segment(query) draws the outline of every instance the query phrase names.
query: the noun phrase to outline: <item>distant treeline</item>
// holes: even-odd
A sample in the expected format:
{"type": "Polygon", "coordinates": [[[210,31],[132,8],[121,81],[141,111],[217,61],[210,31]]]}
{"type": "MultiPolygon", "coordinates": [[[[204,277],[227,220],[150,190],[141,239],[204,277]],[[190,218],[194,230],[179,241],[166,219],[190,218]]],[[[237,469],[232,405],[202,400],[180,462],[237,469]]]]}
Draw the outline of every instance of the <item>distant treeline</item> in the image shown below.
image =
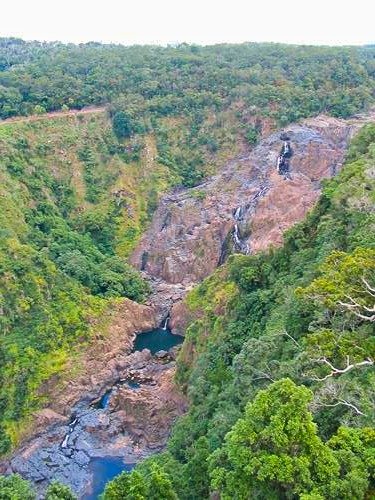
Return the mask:
{"type": "Polygon", "coordinates": [[[113,103],[115,107],[128,108],[138,119],[146,114],[163,116],[194,112],[207,108],[222,109],[237,101],[274,118],[282,125],[319,112],[345,117],[361,109],[374,99],[375,47],[322,47],[248,43],[239,45],[225,44],[205,47],[184,44],[174,47],[103,45],[98,43],[74,44],[28,42],[13,38],[1,38],[0,43],[0,118],[94,105],[113,103]]]}

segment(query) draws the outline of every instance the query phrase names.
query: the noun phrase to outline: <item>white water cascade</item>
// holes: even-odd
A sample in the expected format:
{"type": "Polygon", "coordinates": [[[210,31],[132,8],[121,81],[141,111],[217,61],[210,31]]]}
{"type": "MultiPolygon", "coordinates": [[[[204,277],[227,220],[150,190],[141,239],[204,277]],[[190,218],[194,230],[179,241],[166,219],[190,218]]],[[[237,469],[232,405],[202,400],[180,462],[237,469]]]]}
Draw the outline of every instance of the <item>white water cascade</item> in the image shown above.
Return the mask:
{"type": "Polygon", "coordinates": [[[61,444],[61,448],[68,448],[70,435],[71,435],[74,430],[75,427],[78,422],[78,418],[76,418],[69,424],[69,428],[67,433],[64,438],[63,442],[61,444]]]}
{"type": "Polygon", "coordinates": [[[239,206],[235,211],[233,216],[236,222],[233,229],[233,240],[235,249],[240,252],[245,254],[249,253],[248,245],[241,240],[241,235],[239,225],[238,223],[243,220],[244,212],[244,211],[243,207],[239,206]]]}

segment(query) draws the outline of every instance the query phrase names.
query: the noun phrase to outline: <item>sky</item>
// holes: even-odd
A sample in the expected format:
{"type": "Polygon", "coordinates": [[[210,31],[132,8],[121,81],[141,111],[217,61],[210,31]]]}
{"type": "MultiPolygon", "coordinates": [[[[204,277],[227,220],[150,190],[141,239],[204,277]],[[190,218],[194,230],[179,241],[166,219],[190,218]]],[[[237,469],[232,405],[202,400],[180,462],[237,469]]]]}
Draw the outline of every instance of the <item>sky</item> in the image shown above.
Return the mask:
{"type": "Polygon", "coordinates": [[[264,41],[307,44],[341,45],[375,43],[375,0],[312,0],[308,2],[303,0],[117,0],[2,0],[0,12],[0,36],[14,36],[29,40],[61,41],[78,43],[92,41],[121,43],[126,45],[141,44],[195,43],[204,45],[225,42],[239,43],[247,41],[260,42],[264,41]]]}

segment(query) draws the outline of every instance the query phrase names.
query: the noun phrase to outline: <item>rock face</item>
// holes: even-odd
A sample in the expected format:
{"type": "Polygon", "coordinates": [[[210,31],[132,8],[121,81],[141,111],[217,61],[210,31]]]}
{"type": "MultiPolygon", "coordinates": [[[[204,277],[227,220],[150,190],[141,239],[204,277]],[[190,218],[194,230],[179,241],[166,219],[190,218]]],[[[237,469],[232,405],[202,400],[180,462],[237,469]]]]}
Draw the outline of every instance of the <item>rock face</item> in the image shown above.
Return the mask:
{"type": "Polygon", "coordinates": [[[114,304],[106,330],[106,335],[98,334],[84,354],[78,361],[72,362],[71,369],[66,371],[77,375],[60,381],[53,380],[41,387],[40,393],[49,397],[49,409],[66,416],[71,414],[71,409],[73,405],[84,397],[89,400],[94,398],[115,382],[122,374],[124,369],[128,364],[128,356],[132,348],[136,332],[151,330],[157,326],[157,321],[153,308],[138,304],[128,299],[124,299],[114,304]],[[77,362],[79,366],[75,366],[77,362]]]}
{"type": "Polygon", "coordinates": [[[344,121],[326,117],[322,117],[309,120],[300,125],[293,125],[284,130],[289,135],[294,154],[291,160],[290,178],[285,178],[276,173],[276,162],[281,147],[280,132],[273,134],[266,138],[251,152],[238,157],[227,164],[218,175],[194,189],[176,191],[162,199],[150,226],[130,260],[137,268],[143,270],[150,276],[170,284],[180,284],[187,285],[198,282],[211,273],[230,251],[254,252],[265,249],[270,245],[280,245],[284,231],[302,218],[319,196],[321,179],[335,175],[341,167],[348,141],[354,127],[344,121]],[[225,245],[235,247],[225,249],[225,245]]]}
{"type": "Polygon", "coordinates": [[[142,385],[138,391],[132,390],[125,385],[120,387],[112,399],[111,406],[114,412],[113,419],[126,429],[129,434],[137,443],[140,448],[150,450],[159,449],[166,443],[172,424],[179,415],[186,411],[186,400],[176,388],[173,381],[174,371],[174,362],[165,364],[154,363],[148,368],[149,374],[151,369],[151,383],[142,385]]]}
{"type": "Polygon", "coordinates": [[[41,496],[50,481],[56,479],[71,486],[74,492],[80,497],[89,490],[93,479],[93,475],[90,465],[93,458],[107,457],[121,457],[125,463],[133,464],[164,447],[174,420],[186,410],[186,401],[174,384],[175,362],[168,359],[175,357],[173,351],[166,361],[153,358],[147,349],[127,356],[121,371],[122,376],[113,387],[91,401],[87,395],[70,409],[71,415],[70,421],[49,411],[45,416],[53,424],[42,434],[24,444],[8,462],[2,464],[2,472],[11,473],[18,473],[35,484],[38,492],[41,496]]]}
{"type": "Polygon", "coordinates": [[[179,335],[185,335],[186,329],[191,321],[194,319],[191,314],[184,300],[179,301],[174,303],[172,306],[170,313],[170,317],[169,326],[172,332],[179,335]]]}
{"type": "Polygon", "coordinates": [[[225,165],[218,174],[194,189],[176,190],[162,198],[151,225],[131,257],[131,263],[144,272],[153,284],[154,293],[150,300],[161,318],[170,312],[170,325],[174,333],[183,333],[187,320],[183,305],[177,304],[188,289],[210,274],[233,252],[252,253],[282,244],[284,231],[302,219],[318,198],[321,188],[321,180],[335,175],[341,168],[348,142],[356,129],[368,119],[368,115],[348,121],[322,116],[292,125],[265,138],[250,152],[242,154],[225,165]],[[293,154],[290,160],[290,170],[283,175],[277,173],[277,162],[285,135],[289,139],[293,154]]]}

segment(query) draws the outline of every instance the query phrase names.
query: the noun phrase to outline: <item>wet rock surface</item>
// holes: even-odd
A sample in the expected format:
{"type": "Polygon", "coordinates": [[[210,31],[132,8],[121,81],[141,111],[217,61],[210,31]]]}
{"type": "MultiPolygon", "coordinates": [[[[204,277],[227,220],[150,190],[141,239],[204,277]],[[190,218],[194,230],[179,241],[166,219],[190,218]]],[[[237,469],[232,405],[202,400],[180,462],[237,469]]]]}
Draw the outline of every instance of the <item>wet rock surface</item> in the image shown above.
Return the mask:
{"type": "Polygon", "coordinates": [[[163,353],[162,360],[151,356],[150,351],[144,350],[129,355],[126,368],[121,372],[122,376],[111,389],[104,407],[99,407],[100,397],[88,402],[88,397],[74,405],[70,420],[62,416],[40,436],[29,441],[4,465],[6,472],[16,472],[33,482],[41,495],[50,481],[56,479],[70,486],[83,499],[93,480],[90,464],[93,458],[104,457],[121,457],[124,463],[133,464],[164,447],[174,420],[186,410],[186,401],[176,388],[173,382],[175,367],[173,359],[175,351],[163,353]]]}
{"type": "Polygon", "coordinates": [[[290,179],[285,179],[277,173],[277,161],[280,151],[280,131],[265,138],[250,152],[245,153],[227,163],[218,174],[196,188],[176,191],[165,196],[158,207],[151,226],[142,239],[132,257],[132,263],[154,279],[161,279],[164,287],[168,285],[190,285],[198,282],[211,273],[225,257],[224,253],[254,251],[266,248],[271,243],[277,245],[281,243],[283,231],[302,217],[318,197],[321,179],[334,175],[341,167],[348,141],[354,126],[342,120],[323,117],[285,128],[293,150],[293,156],[290,163],[290,179]],[[272,213],[272,219],[269,215],[266,222],[261,214],[266,205],[272,213]],[[271,224],[273,230],[270,237],[269,233],[271,224]]]}
{"type": "Polygon", "coordinates": [[[154,292],[149,302],[155,306],[159,319],[170,311],[170,325],[173,333],[182,333],[187,323],[186,312],[178,303],[189,289],[213,272],[232,253],[253,253],[282,244],[284,231],[302,219],[318,198],[322,180],[335,175],[341,168],[348,142],[355,131],[375,113],[360,116],[347,121],[325,116],[320,116],[292,125],[265,138],[250,152],[246,152],[225,164],[219,173],[194,189],[178,189],[162,198],[151,225],[131,257],[132,264],[144,272],[152,284],[154,292]],[[281,155],[285,161],[281,169],[279,164],[281,155]]]}

